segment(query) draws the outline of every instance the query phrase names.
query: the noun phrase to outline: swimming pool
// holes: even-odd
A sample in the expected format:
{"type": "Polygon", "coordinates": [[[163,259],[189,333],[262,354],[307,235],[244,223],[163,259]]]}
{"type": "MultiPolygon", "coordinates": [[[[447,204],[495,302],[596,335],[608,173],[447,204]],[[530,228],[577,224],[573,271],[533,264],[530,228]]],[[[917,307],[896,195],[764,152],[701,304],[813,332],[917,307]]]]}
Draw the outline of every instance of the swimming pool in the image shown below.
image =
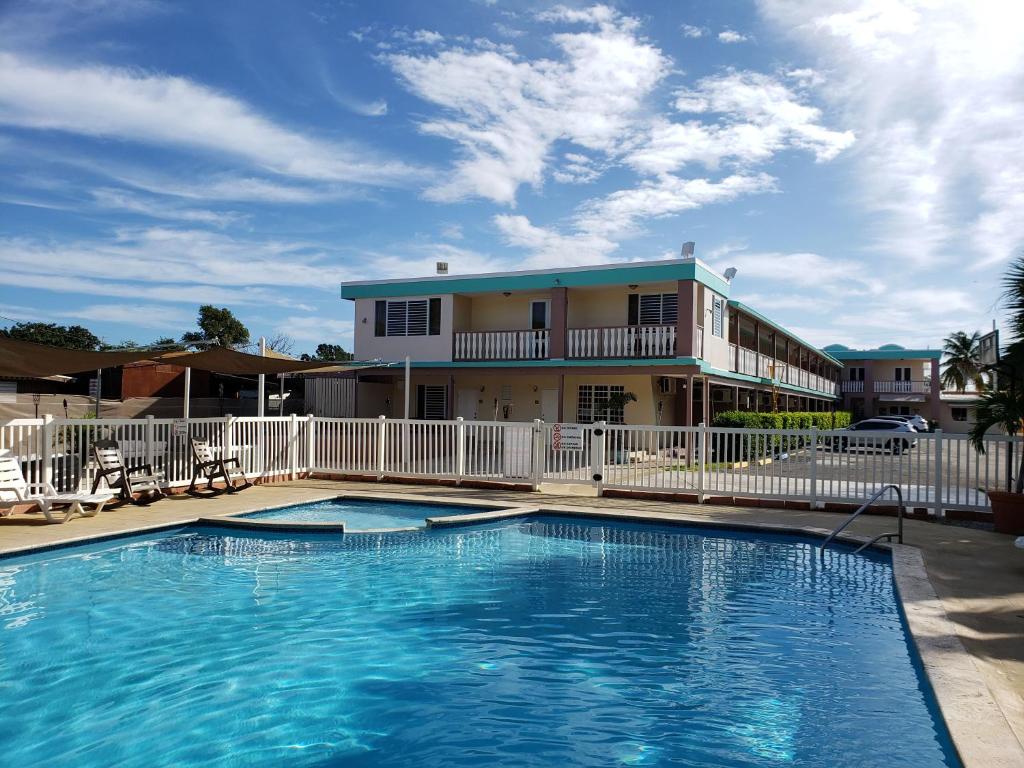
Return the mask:
{"type": "Polygon", "coordinates": [[[339,497],[319,501],[245,514],[247,519],[302,522],[344,522],[347,531],[425,526],[425,518],[475,513],[488,510],[493,507],[449,504],[430,504],[382,499],[365,499],[349,497],[339,497]]]}
{"type": "Polygon", "coordinates": [[[199,528],[0,561],[0,751],[7,765],[349,766],[595,766],[599,765],[770,766],[958,765],[906,638],[886,556],[832,552],[823,568],[817,561],[815,541],[792,537],[537,517],[455,529],[342,536],[239,533],[199,528]]]}

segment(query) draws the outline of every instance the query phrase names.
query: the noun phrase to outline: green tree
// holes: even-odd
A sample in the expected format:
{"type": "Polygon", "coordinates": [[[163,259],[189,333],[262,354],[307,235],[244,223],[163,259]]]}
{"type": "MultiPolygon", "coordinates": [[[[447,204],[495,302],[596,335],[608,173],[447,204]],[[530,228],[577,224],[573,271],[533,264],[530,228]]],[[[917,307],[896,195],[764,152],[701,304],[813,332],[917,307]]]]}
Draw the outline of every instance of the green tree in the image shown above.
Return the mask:
{"type": "MultiPolygon", "coordinates": [[[[1007,434],[1014,435],[1024,432],[1024,251],[1012,262],[1003,279],[1004,291],[1002,297],[1010,312],[1009,323],[1012,340],[995,368],[997,387],[990,388],[982,394],[975,410],[975,421],[969,433],[970,440],[979,453],[985,453],[985,434],[991,428],[998,427],[1007,434]]],[[[1024,451],[1022,451],[1013,490],[1018,493],[1024,492],[1024,451]]],[[[1014,444],[1007,445],[1007,491],[1011,486],[1014,444]]]]}
{"type": "Polygon", "coordinates": [[[200,346],[199,342],[211,342],[224,347],[233,347],[248,344],[250,337],[249,332],[241,321],[236,318],[228,308],[217,308],[211,305],[202,305],[199,309],[197,324],[200,330],[196,332],[187,332],[182,335],[182,343],[191,346],[200,346]]]}
{"type": "Polygon", "coordinates": [[[77,350],[86,350],[93,351],[100,347],[100,339],[87,329],[78,325],[66,326],[50,323],[28,322],[18,322],[6,329],[0,329],[0,335],[11,339],[77,350]]]}
{"type": "Polygon", "coordinates": [[[347,361],[352,359],[353,355],[345,351],[340,345],[326,343],[322,343],[317,346],[314,354],[303,353],[300,358],[302,361],[347,361]]]}
{"type": "Polygon", "coordinates": [[[970,335],[963,331],[958,331],[945,338],[943,350],[945,357],[941,379],[942,386],[946,389],[953,389],[962,393],[972,381],[979,390],[984,389],[985,381],[981,370],[979,342],[981,335],[977,330],[970,335]]]}

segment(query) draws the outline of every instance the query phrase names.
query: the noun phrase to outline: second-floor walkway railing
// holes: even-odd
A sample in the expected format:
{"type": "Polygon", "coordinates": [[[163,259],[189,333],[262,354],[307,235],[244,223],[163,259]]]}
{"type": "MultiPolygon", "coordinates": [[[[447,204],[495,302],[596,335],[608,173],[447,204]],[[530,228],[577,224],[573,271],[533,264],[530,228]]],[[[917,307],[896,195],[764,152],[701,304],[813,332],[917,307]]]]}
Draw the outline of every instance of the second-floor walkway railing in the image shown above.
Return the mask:
{"type": "Polygon", "coordinates": [[[625,326],[568,330],[566,356],[570,358],[648,358],[673,357],[676,353],[676,339],[677,329],[675,325],[651,325],[649,326],[625,326]]]}
{"type": "Polygon", "coordinates": [[[455,332],[454,337],[453,359],[457,361],[502,360],[523,360],[546,359],[549,355],[550,329],[545,329],[532,330],[483,331],[475,332],[455,332]]]}
{"type": "Polygon", "coordinates": [[[774,380],[780,383],[796,386],[827,394],[835,394],[837,387],[836,383],[830,379],[777,359],[748,348],[730,344],[730,370],[737,373],[774,380]]]}
{"type": "Polygon", "coordinates": [[[921,380],[876,380],[874,383],[874,393],[926,393],[930,392],[930,382],[921,380]]]}

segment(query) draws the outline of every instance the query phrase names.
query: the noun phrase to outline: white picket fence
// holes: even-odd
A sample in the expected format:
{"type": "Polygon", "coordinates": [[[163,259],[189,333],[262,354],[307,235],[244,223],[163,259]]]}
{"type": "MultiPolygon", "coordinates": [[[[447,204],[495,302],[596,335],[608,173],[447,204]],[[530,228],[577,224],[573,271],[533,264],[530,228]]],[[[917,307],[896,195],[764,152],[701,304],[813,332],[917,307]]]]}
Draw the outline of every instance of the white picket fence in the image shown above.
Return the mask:
{"type": "Polygon", "coordinates": [[[913,434],[914,445],[902,450],[903,433],[636,426],[581,424],[582,444],[571,450],[552,449],[553,425],[540,422],[439,421],[305,417],[230,417],[187,420],[164,419],[20,419],[0,423],[0,448],[20,457],[30,481],[48,480],[63,491],[90,487],[94,476],[91,446],[95,439],[117,439],[129,464],[149,463],[173,487],[189,483],[192,466],[186,435],[207,439],[219,454],[237,459],[249,478],[294,478],[304,473],[385,478],[422,478],[526,484],[537,487],[542,483],[584,483],[610,489],[683,494],[703,502],[721,497],[809,502],[814,505],[859,502],[884,483],[900,484],[908,505],[941,514],[944,509],[988,510],[986,490],[1008,488],[1024,447],[1022,439],[993,434],[986,438],[984,454],[975,450],[964,435],[936,433],[913,434]]]}

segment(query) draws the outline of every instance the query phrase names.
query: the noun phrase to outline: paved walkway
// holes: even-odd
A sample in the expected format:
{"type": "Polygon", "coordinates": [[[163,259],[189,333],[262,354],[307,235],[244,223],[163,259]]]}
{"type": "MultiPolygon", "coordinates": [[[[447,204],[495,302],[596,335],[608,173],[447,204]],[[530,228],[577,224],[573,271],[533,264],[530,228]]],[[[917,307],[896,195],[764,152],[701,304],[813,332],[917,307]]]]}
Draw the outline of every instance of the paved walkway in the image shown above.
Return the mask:
{"type": "MultiPolygon", "coordinates": [[[[724,523],[769,523],[830,529],[843,519],[839,514],[822,512],[711,506],[615,498],[599,499],[553,485],[551,493],[535,494],[506,490],[484,490],[425,485],[304,480],[276,485],[257,486],[240,493],[205,500],[176,495],[148,507],[126,506],[105,510],[95,518],[76,518],[63,525],[47,525],[39,515],[18,514],[0,520],[0,553],[114,534],[187,524],[201,517],[225,516],[271,507],[328,498],[343,492],[479,499],[533,507],[563,505],[635,510],[724,523]]],[[[1014,548],[1011,537],[974,529],[910,520],[905,523],[905,542],[921,550],[930,579],[963,645],[967,649],[1019,740],[1024,744],[1024,552],[1014,548]]],[[[849,530],[859,535],[872,535],[893,529],[894,519],[881,517],[863,517],[849,530]]]]}

